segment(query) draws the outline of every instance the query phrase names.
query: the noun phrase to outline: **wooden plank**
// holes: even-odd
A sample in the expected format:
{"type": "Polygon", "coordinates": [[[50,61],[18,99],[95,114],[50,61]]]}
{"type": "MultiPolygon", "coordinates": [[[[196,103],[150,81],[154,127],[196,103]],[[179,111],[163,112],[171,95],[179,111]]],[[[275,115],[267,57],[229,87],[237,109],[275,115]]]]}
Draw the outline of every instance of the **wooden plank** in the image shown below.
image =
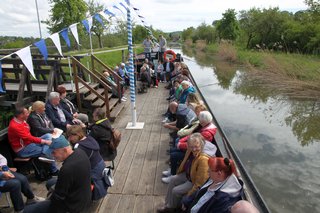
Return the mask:
{"type": "MultiPolygon", "coordinates": [[[[89,91],[89,89],[83,86],[79,89],[79,93],[82,94],[87,94],[89,91]]],[[[97,88],[99,84],[97,83],[89,83],[89,87],[90,86],[93,88],[97,88]]]]}
{"type": "Polygon", "coordinates": [[[128,213],[133,212],[133,208],[135,203],[135,196],[133,195],[122,195],[120,202],[122,204],[118,206],[117,213],[128,213]]]}
{"type": "Polygon", "coordinates": [[[117,213],[118,206],[119,206],[122,195],[120,194],[108,194],[103,200],[101,205],[99,209],[99,213],[100,212],[117,213]]]}
{"type": "MultiPolygon", "coordinates": [[[[85,97],[84,100],[89,101],[94,101],[97,97],[97,95],[93,93],[91,93],[91,94],[85,97]]],[[[95,91],[101,95],[105,94],[104,93],[104,89],[102,88],[97,88],[99,89],[95,89],[97,90],[95,91]]]]}
{"type": "Polygon", "coordinates": [[[113,107],[112,111],[110,113],[110,119],[113,121],[118,117],[120,113],[123,109],[125,107],[125,103],[121,102],[123,103],[119,103],[114,107],[113,107]]]}
{"type": "MultiPolygon", "coordinates": [[[[130,146],[126,146],[126,148],[119,162],[119,164],[116,171],[114,177],[115,183],[114,185],[110,190],[111,193],[121,193],[124,185],[127,178],[127,175],[129,171],[135,152],[139,138],[141,134],[141,131],[133,131],[128,142],[129,145],[130,143],[130,146]]],[[[126,132],[122,133],[125,134],[125,133],[126,132]]]]}
{"type": "Polygon", "coordinates": [[[155,212],[154,209],[154,204],[153,206],[154,201],[153,196],[137,196],[133,211],[135,213],[151,213],[155,212]]]}

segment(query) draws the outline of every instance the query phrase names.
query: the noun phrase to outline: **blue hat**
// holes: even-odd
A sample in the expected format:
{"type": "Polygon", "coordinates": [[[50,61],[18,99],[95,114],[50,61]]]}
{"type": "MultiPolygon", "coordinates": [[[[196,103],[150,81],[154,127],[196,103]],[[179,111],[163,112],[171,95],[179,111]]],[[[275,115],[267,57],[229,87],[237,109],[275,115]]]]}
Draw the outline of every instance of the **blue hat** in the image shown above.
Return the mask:
{"type": "Polygon", "coordinates": [[[53,138],[52,141],[51,146],[50,144],[50,148],[53,152],[53,150],[66,147],[70,145],[67,139],[62,135],[57,138],[53,138]]]}

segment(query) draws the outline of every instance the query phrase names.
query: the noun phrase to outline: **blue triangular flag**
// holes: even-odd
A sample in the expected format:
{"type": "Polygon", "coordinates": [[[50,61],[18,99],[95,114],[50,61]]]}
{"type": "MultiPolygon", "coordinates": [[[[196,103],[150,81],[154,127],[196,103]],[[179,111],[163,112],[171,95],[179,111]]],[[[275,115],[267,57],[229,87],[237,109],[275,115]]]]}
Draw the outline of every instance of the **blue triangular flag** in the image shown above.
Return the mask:
{"type": "Polygon", "coordinates": [[[61,35],[65,41],[68,47],[70,48],[71,47],[70,40],[68,36],[68,28],[66,28],[62,30],[60,34],[61,34],[61,35]]]}
{"type": "Polygon", "coordinates": [[[122,11],[120,12],[124,14],[122,10],[115,5],[113,5],[114,8],[120,10],[118,11],[122,11]]]}
{"type": "Polygon", "coordinates": [[[1,59],[0,61],[0,91],[1,93],[5,93],[4,89],[3,91],[2,82],[3,84],[2,80],[3,80],[2,68],[1,59]]]}
{"type": "Polygon", "coordinates": [[[122,2],[118,3],[127,11],[128,9],[122,2]]]}
{"type": "Polygon", "coordinates": [[[46,61],[48,57],[48,53],[45,41],[46,40],[42,39],[39,41],[34,43],[34,45],[38,48],[40,52],[43,56],[46,61]]]}
{"type": "Polygon", "coordinates": [[[95,14],[94,17],[104,28],[104,23],[99,14],[95,14]]]}
{"type": "Polygon", "coordinates": [[[106,13],[108,15],[115,16],[115,14],[111,12],[107,9],[103,12],[106,13]]]}
{"type": "Polygon", "coordinates": [[[138,15],[138,17],[142,18],[146,18],[140,15],[138,15]]]}
{"type": "Polygon", "coordinates": [[[137,11],[138,10],[140,10],[138,8],[134,7],[132,8],[137,11]]]}
{"type": "Polygon", "coordinates": [[[82,19],[82,23],[85,27],[87,32],[90,33],[90,31],[89,24],[87,19],[83,20],[82,19]]]}

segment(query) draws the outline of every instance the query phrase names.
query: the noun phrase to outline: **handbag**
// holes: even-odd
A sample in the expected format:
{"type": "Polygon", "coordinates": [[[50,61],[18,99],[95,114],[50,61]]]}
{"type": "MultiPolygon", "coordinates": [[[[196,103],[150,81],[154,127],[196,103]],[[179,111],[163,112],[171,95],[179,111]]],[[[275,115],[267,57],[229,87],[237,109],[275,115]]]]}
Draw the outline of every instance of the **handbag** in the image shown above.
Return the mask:
{"type": "Polygon", "coordinates": [[[110,167],[105,167],[102,173],[104,180],[105,183],[110,187],[112,187],[114,184],[114,180],[112,170],[110,167]]]}

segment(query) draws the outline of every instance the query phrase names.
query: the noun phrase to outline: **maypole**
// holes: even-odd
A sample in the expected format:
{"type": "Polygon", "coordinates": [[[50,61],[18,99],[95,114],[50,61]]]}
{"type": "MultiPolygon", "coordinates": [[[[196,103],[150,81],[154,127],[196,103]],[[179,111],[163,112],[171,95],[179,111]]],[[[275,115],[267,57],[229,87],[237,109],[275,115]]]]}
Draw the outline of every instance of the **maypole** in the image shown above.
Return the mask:
{"type": "Polygon", "coordinates": [[[136,112],[135,93],[135,85],[134,74],[133,55],[132,36],[132,25],[131,20],[130,5],[130,1],[128,0],[125,1],[128,3],[127,14],[127,21],[128,41],[129,61],[129,71],[130,83],[130,94],[131,106],[132,120],[133,121],[128,123],[126,129],[143,129],[144,123],[137,123],[136,120],[136,112]]]}

